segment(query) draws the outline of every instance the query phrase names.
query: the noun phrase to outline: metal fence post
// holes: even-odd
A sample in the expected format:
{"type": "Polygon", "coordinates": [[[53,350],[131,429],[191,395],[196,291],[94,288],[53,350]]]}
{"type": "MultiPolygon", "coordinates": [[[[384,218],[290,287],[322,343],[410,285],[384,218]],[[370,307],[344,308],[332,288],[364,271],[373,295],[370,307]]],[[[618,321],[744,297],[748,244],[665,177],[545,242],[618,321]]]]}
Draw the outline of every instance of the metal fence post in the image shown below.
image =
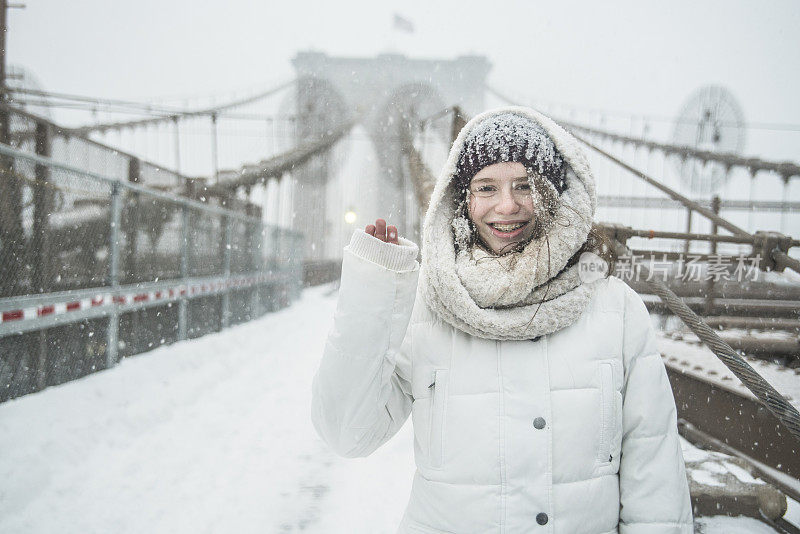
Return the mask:
{"type": "Polygon", "coordinates": [[[268,287],[268,295],[270,306],[269,311],[276,311],[279,307],[280,289],[282,285],[280,281],[282,274],[279,263],[280,253],[280,230],[277,225],[269,227],[270,242],[269,248],[268,271],[270,278],[270,283],[268,287]]]}
{"type": "Polygon", "coordinates": [[[304,285],[304,261],[303,254],[305,238],[303,234],[299,232],[295,232],[293,240],[295,244],[294,250],[290,252],[292,256],[292,261],[295,278],[293,296],[295,299],[299,298],[301,292],[304,285]]]}
{"type": "Polygon", "coordinates": [[[210,116],[211,120],[212,133],[211,140],[211,146],[212,164],[214,181],[214,185],[217,185],[219,180],[219,172],[218,149],[217,122],[217,114],[213,112],[210,116]]]}
{"type": "MultiPolygon", "coordinates": [[[[109,250],[109,261],[108,284],[111,288],[116,290],[119,286],[119,235],[121,222],[122,202],[121,197],[122,193],[120,183],[114,183],[112,187],[109,250]]],[[[112,297],[112,309],[109,319],[107,331],[106,355],[106,368],[112,368],[117,362],[118,358],[119,314],[112,297]]]]}
{"type": "Polygon", "coordinates": [[[781,176],[783,182],[782,193],[782,201],[783,205],[781,209],[780,228],[780,233],[786,233],[786,230],[788,222],[788,217],[789,211],[785,205],[789,202],[789,181],[791,176],[785,174],[781,176]]]}
{"type": "Polygon", "coordinates": [[[231,263],[231,250],[232,244],[231,233],[231,220],[229,215],[225,215],[223,219],[224,221],[224,245],[223,262],[225,286],[223,290],[222,301],[222,315],[221,320],[222,324],[222,328],[227,328],[230,323],[230,288],[228,283],[230,279],[231,263]]]}
{"type": "MultiPolygon", "coordinates": [[[[690,208],[687,209],[686,228],[686,232],[687,234],[691,233],[692,225],[692,218],[693,210],[690,208]]],[[[691,241],[687,239],[684,245],[684,254],[688,254],[690,249],[690,245],[691,241]]]]}
{"type": "Polygon", "coordinates": [[[467,121],[459,106],[454,106],[452,109],[451,134],[451,142],[454,142],[461,130],[466,125],[467,121]]]}
{"type": "MultiPolygon", "coordinates": [[[[33,194],[33,227],[30,250],[32,255],[30,262],[32,266],[32,284],[31,293],[43,293],[50,290],[50,239],[49,214],[51,210],[53,195],[49,189],[50,168],[38,163],[35,167],[35,182],[33,194]]],[[[47,365],[48,355],[46,329],[38,331],[38,352],[34,368],[34,376],[36,389],[43,389],[47,384],[47,365]]],[[[37,155],[49,157],[51,152],[50,125],[45,122],[36,122],[35,149],[37,155]]]]}
{"type": "MultiPolygon", "coordinates": [[[[52,202],[52,193],[48,190],[50,171],[45,165],[37,164],[35,168],[35,184],[33,190],[33,228],[31,250],[33,256],[30,261],[32,267],[33,281],[32,293],[40,293],[49,291],[49,255],[48,251],[49,245],[49,214],[52,202]]],[[[50,137],[50,129],[48,124],[44,122],[36,122],[35,151],[37,155],[49,157],[51,152],[50,137]]]]}
{"type": "MultiPolygon", "coordinates": [[[[263,223],[259,222],[251,221],[250,224],[252,239],[248,240],[252,252],[251,267],[260,277],[264,270],[262,255],[262,250],[264,238],[263,227],[263,223]]],[[[251,313],[251,319],[262,316],[260,295],[262,283],[259,279],[251,292],[251,301],[250,305],[251,313]]]]}
{"type": "MultiPolygon", "coordinates": [[[[188,286],[187,282],[188,274],[188,244],[189,224],[188,209],[186,205],[181,205],[181,246],[180,273],[183,283],[184,289],[188,295],[188,286]]],[[[178,340],[186,340],[188,337],[188,300],[187,296],[182,294],[179,299],[178,304],[178,340]]]]}
{"type": "Polygon", "coordinates": [[[290,274],[289,260],[288,256],[290,252],[287,248],[286,243],[286,237],[287,229],[280,227],[275,230],[276,242],[275,271],[278,277],[275,287],[275,295],[276,309],[282,308],[289,297],[289,292],[291,284],[290,274]]]}
{"type": "MultiPolygon", "coordinates": [[[[706,286],[706,292],[705,310],[707,315],[711,315],[713,310],[714,302],[713,294],[715,285],[713,272],[707,271],[708,280],[706,286]]],[[[721,203],[720,197],[717,195],[712,196],[712,210],[715,214],[719,214],[721,203]]],[[[713,256],[717,254],[717,242],[713,240],[710,243],[709,266],[713,260],[713,256]]],[[[718,232],[718,226],[716,221],[712,221],[711,233],[715,236],[718,232]]]]}
{"type": "MultiPolygon", "coordinates": [[[[0,279],[0,297],[15,296],[23,289],[22,285],[25,278],[23,271],[26,245],[25,234],[23,227],[23,197],[21,181],[14,171],[14,158],[9,156],[1,156],[0,161],[0,215],[0,243],[2,243],[2,256],[0,256],[0,265],[3,269],[3,275],[0,279]]],[[[10,113],[4,108],[0,107],[0,144],[9,145],[11,137],[10,130],[10,113]]]]}
{"type": "MultiPolygon", "coordinates": [[[[126,222],[122,227],[126,233],[124,263],[123,273],[120,277],[124,283],[137,282],[142,279],[141,267],[147,265],[140,260],[140,232],[148,222],[143,218],[142,207],[147,201],[141,193],[129,191],[131,198],[125,211],[127,215],[126,222]]],[[[142,349],[136,346],[142,337],[141,328],[142,311],[137,311],[130,314],[130,329],[131,333],[130,344],[134,354],[142,349]]],[[[137,184],[141,182],[141,161],[137,158],[130,158],[128,168],[128,182],[137,184]]]]}
{"type": "MultiPolygon", "coordinates": [[[[138,274],[138,251],[139,229],[141,224],[140,203],[140,194],[135,192],[131,192],[128,205],[125,211],[126,217],[124,228],[126,235],[125,266],[126,272],[126,282],[133,281],[138,274]]],[[[139,159],[134,158],[129,159],[128,174],[128,181],[132,183],[140,183],[141,164],[139,159]]]]}

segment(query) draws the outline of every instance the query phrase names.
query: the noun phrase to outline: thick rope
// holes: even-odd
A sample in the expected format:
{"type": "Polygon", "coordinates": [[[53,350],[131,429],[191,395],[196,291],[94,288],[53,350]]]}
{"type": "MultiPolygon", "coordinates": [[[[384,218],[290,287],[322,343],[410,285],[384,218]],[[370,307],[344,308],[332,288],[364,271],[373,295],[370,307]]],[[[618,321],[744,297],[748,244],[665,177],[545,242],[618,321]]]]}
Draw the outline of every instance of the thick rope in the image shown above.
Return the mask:
{"type": "MultiPolygon", "coordinates": [[[[666,304],[668,308],[684,322],[698,337],[770,411],[789,431],[800,442],[800,412],[791,404],[760,375],[733,349],[724,341],[696,314],[674,293],[660,280],[654,278],[646,282],[656,295],[666,304]]],[[[631,254],[630,250],[618,241],[614,241],[618,256],[625,256],[631,254]]],[[[639,266],[648,280],[650,272],[644,263],[639,266]]]]}

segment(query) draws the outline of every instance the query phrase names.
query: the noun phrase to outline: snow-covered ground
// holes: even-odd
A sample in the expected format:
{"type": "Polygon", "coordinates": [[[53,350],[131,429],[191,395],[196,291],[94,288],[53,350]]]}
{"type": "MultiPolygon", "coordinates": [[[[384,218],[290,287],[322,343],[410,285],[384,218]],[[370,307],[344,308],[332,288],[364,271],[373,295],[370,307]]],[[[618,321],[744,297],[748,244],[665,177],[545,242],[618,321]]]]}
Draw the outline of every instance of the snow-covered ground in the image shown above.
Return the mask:
{"type": "MultiPolygon", "coordinates": [[[[251,533],[276,533],[375,534],[395,532],[408,499],[413,469],[411,423],[378,451],[366,459],[340,459],[317,438],[310,421],[311,384],[332,319],[336,296],[328,287],[309,289],[292,307],[216,334],[162,348],[126,360],[113,369],[0,405],[0,533],[251,533]]],[[[756,520],[735,518],[704,518],[697,524],[705,534],[768,533],[773,531],[756,520]]]]}

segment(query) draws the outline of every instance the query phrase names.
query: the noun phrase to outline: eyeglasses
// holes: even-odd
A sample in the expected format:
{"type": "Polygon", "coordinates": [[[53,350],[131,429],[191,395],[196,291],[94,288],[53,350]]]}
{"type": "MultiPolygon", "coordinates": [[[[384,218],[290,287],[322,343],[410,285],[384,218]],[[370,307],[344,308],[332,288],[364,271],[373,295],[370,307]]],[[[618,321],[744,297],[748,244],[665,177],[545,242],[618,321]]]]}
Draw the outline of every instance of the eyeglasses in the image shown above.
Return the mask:
{"type": "MultiPolygon", "coordinates": [[[[485,199],[499,198],[501,190],[504,185],[492,182],[480,182],[475,184],[471,184],[469,188],[470,193],[479,198],[487,198],[485,199]]],[[[515,181],[509,184],[513,197],[518,201],[523,201],[531,199],[531,189],[529,181],[526,177],[524,180],[515,181]]]]}

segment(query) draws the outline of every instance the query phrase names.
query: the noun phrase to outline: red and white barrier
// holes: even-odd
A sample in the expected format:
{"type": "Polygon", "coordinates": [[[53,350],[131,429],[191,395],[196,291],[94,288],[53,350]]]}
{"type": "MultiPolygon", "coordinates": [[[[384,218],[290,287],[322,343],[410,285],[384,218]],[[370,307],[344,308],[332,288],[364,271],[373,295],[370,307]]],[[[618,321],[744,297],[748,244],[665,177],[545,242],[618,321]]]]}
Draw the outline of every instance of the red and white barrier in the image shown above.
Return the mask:
{"type": "Polygon", "coordinates": [[[0,312],[0,324],[16,321],[25,321],[50,316],[61,315],[103,306],[122,306],[147,302],[162,301],[170,301],[182,297],[217,293],[223,290],[235,288],[244,288],[275,279],[273,275],[259,275],[193,284],[181,284],[147,292],[135,291],[118,294],[98,293],[95,297],[65,301],[61,300],[39,305],[35,307],[15,309],[0,312]]]}

